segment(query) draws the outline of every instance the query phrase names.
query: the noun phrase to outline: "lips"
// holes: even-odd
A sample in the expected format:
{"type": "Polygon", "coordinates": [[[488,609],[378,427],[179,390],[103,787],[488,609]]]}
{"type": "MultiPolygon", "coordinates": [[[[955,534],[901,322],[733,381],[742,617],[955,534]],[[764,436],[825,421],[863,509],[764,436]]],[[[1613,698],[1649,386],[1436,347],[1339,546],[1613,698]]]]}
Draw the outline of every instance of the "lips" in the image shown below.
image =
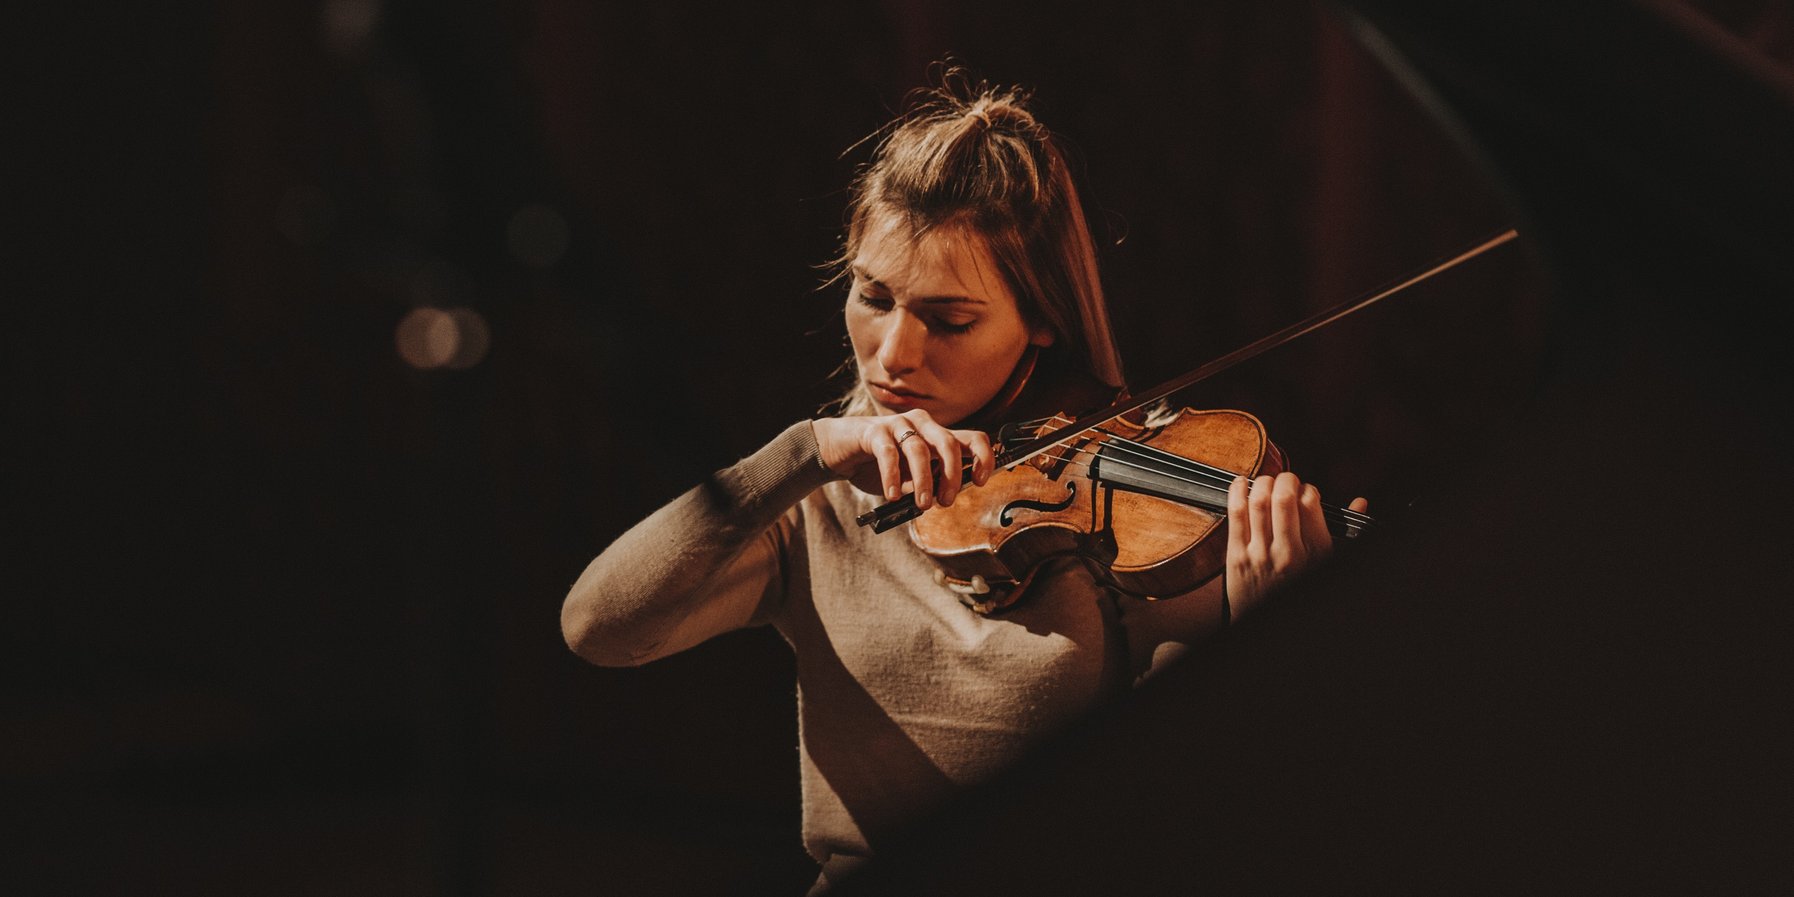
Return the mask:
{"type": "Polygon", "coordinates": [[[890,386],[868,381],[867,385],[871,391],[875,400],[888,407],[899,406],[914,406],[930,398],[929,395],[899,386],[890,386]]]}

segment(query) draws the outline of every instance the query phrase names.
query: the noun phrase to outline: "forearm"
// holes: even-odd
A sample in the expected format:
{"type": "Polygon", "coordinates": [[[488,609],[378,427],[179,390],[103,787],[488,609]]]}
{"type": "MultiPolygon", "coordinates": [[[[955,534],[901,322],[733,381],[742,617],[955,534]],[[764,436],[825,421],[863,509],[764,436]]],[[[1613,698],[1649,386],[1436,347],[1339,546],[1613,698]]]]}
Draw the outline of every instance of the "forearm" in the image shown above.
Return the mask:
{"type": "Polygon", "coordinates": [[[788,509],[834,476],[818,459],[815,440],[808,421],[793,426],[746,459],[720,471],[627,531],[592,561],[573,586],[562,607],[562,632],[570,648],[585,658],[603,665],[633,665],[666,655],[708,637],[746,624],[778,571],[772,546],[758,542],[788,509]]]}

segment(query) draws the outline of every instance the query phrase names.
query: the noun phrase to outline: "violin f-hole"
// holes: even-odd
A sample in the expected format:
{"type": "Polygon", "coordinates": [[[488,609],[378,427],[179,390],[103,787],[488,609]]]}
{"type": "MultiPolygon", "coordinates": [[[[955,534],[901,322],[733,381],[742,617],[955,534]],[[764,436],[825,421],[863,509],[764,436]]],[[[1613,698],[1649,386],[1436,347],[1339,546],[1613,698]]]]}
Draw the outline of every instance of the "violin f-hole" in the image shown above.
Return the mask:
{"type": "Polygon", "coordinates": [[[1072,505],[1076,497],[1077,485],[1076,481],[1068,481],[1064,483],[1067,496],[1060,502],[1047,502],[1028,499],[1020,499],[1007,503],[999,512],[999,523],[1005,527],[1015,525],[1011,512],[1015,510],[1026,509],[1051,513],[1065,510],[1072,505]]]}

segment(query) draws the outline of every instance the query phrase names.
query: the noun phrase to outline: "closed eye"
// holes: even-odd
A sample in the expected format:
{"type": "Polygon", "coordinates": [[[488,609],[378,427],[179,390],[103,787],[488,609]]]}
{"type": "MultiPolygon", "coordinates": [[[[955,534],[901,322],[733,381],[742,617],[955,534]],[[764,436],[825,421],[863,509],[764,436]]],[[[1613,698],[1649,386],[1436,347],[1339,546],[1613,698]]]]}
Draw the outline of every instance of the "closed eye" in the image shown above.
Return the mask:
{"type": "Polygon", "coordinates": [[[855,290],[855,299],[862,305],[880,313],[887,312],[893,307],[893,300],[888,297],[869,295],[863,291],[855,290]]]}
{"type": "MultiPolygon", "coordinates": [[[[884,314],[890,312],[895,305],[892,297],[867,293],[863,289],[857,288],[853,292],[853,300],[876,314],[884,314]]],[[[962,322],[954,322],[935,315],[929,315],[928,320],[929,329],[956,336],[969,332],[976,322],[976,318],[962,322]]]]}

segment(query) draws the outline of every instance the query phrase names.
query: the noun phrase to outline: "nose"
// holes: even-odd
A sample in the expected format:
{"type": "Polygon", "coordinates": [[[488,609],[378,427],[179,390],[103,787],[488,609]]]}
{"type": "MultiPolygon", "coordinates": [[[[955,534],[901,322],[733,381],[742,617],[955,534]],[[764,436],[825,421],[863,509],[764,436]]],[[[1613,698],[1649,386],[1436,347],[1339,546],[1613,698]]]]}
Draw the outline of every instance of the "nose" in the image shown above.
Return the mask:
{"type": "Polygon", "coordinates": [[[887,317],[888,326],[881,341],[877,356],[880,365],[889,376],[900,377],[921,367],[925,356],[926,323],[902,309],[897,309],[887,317]]]}

